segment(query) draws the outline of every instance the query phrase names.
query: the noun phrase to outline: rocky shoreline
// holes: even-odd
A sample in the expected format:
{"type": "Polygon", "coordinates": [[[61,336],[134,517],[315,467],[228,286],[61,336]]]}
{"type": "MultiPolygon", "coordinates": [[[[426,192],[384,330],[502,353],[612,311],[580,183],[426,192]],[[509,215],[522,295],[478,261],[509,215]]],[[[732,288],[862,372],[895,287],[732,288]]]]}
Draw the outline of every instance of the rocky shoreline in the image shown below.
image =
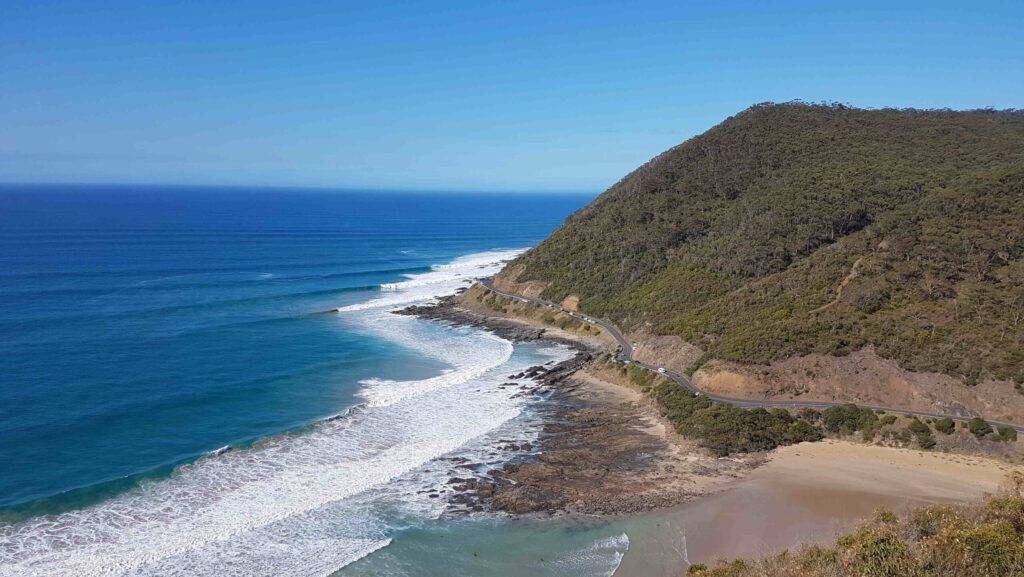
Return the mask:
{"type": "Polygon", "coordinates": [[[394,314],[414,316],[424,319],[442,321],[454,326],[466,326],[483,329],[513,342],[526,342],[542,340],[566,345],[578,350],[589,350],[581,342],[547,335],[544,329],[505,319],[484,316],[458,307],[461,291],[457,294],[438,298],[436,304],[410,306],[393,312],[394,314]]]}
{"type": "Polygon", "coordinates": [[[501,387],[521,387],[520,395],[545,393],[549,412],[536,445],[502,439],[502,448],[517,453],[517,457],[500,468],[476,474],[472,462],[456,465],[467,473],[451,477],[447,483],[450,513],[490,510],[516,515],[539,513],[629,514],[673,506],[710,491],[707,487],[740,477],[753,466],[750,462],[716,459],[703,455],[694,447],[668,441],[666,433],[656,434],[659,417],[651,406],[633,398],[638,394],[617,385],[602,384],[603,394],[595,394],[595,383],[582,373],[603,352],[579,341],[549,334],[546,330],[513,320],[485,316],[459,307],[460,295],[452,295],[431,305],[413,306],[394,312],[461,326],[474,326],[515,342],[546,341],[566,345],[577,351],[573,357],[552,366],[536,366],[512,376],[501,387]]]}

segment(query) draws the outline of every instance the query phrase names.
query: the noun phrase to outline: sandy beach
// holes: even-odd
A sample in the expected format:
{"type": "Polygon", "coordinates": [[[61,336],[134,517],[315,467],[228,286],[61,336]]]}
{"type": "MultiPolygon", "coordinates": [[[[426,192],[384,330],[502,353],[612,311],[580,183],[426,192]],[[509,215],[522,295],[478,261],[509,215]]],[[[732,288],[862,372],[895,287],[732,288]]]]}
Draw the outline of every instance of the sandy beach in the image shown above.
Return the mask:
{"type": "Polygon", "coordinates": [[[651,514],[637,519],[630,549],[616,575],[624,577],[654,577],[680,575],[687,562],[711,564],[722,558],[753,557],[790,548],[802,543],[829,543],[883,507],[896,511],[925,504],[976,501],[997,488],[1014,466],[995,459],[872,446],[840,441],[824,441],[780,448],[772,452],[767,463],[721,493],[700,498],[669,511],[651,514]]]}

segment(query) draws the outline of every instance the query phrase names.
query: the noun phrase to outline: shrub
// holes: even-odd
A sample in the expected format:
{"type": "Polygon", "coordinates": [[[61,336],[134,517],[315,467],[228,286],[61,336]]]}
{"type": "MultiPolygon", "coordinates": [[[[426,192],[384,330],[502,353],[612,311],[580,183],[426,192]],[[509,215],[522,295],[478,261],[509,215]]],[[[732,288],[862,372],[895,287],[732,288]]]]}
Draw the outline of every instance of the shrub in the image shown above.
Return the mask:
{"type": "Polygon", "coordinates": [[[822,420],[824,427],[829,433],[846,435],[865,428],[877,424],[878,418],[873,411],[859,407],[854,404],[846,404],[830,407],[822,412],[822,420]]]}
{"type": "Polygon", "coordinates": [[[1020,534],[1009,521],[1000,521],[995,523],[981,526],[965,534],[964,541],[973,554],[973,561],[982,568],[985,575],[1024,575],[1024,535],[1020,534]]]}
{"type": "Polygon", "coordinates": [[[880,422],[882,426],[893,425],[898,419],[896,415],[886,415],[881,418],[880,422]]]}
{"type": "Polygon", "coordinates": [[[954,509],[947,505],[935,505],[915,510],[910,516],[908,524],[909,538],[915,541],[938,534],[955,514],[954,509]]]}
{"type": "Polygon", "coordinates": [[[917,574],[907,543],[900,539],[893,529],[862,528],[855,535],[848,547],[844,556],[856,575],[867,577],[909,577],[917,574]]]}
{"type": "Polygon", "coordinates": [[[788,435],[788,440],[793,443],[808,442],[813,442],[821,440],[823,436],[821,431],[804,419],[800,419],[790,424],[788,435]]]}
{"type": "Polygon", "coordinates": [[[630,381],[642,389],[648,389],[652,387],[659,378],[658,374],[647,369],[633,365],[628,365],[627,369],[630,381]]]}
{"type": "Polygon", "coordinates": [[[991,511],[1001,514],[1007,514],[1024,517],[1024,497],[1004,497],[992,499],[987,505],[987,508],[991,511]]]}
{"type": "Polygon", "coordinates": [[[930,434],[930,428],[926,424],[915,418],[908,423],[907,427],[913,434],[917,435],[926,434],[930,434]]]}
{"type": "Polygon", "coordinates": [[[876,429],[870,427],[866,428],[862,431],[862,441],[869,443],[874,441],[876,434],[876,429]]]}
{"type": "Polygon", "coordinates": [[[755,562],[721,562],[717,567],[692,569],[690,573],[704,577],[1013,577],[1024,575],[1024,498],[1020,486],[1009,488],[1004,496],[992,499],[982,506],[930,506],[919,509],[902,518],[886,510],[877,511],[872,522],[836,540],[834,549],[811,545],[798,550],[765,557],[755,562]]]}
{"type": "Polygon", "coordinates": [[[733,453],[770,450],[782,445],[819,440],[823,437],[821,430],[803,419],[795,419],[788,411],[777,409],[770,412],[763,409],[744,409],[725,404],[714,404],[705,396],[697,396],[674,382],[665,381],[653,387],[651,393],[679,434],[699,439],[701,445],[717,456],[725,456],[733,453]]]}
{"type": "Polygon", "coordinates": [[[948,435],[953,433],[955,429],[955,423],[952,419],[948,418],[944,418],[936,421],[934,425],[936,430],[944,434],[948,435]]]}
{"type": "Polygon", "coordinates": [[[995,440],[1006,442],[1017,442],[1018,434],[1014,428],[1007,426],[998,426],[995,440]]]}
{"type": "Polygon", "coordinates": [[[991,434],[993,431],[989,423],[980,417],[974,417],[967,424],[968,430],[979,439],[991,434]]]}
{"type": "Polygon", "coordinates": [[[821,413],[814,409],[809,407],[805,407],[798,412],[798,418],[805,420],[809,423],[814,424],[818,422],[821,418],[821,413]]]}
{"type": "Polygon", "coordinates": [[[934,447],[936,443],[934,438],[928,425],[915,418],[907,424],[907,430],[915,436],[921,449],[930,449],[934,447]]]}
{"type": "Polygon", "coordinates": [[[880,508],[874,512],[874,519],[876,523],[891,525],[897,524],[899,520],[896,514],[884,508],[880,508]]]}

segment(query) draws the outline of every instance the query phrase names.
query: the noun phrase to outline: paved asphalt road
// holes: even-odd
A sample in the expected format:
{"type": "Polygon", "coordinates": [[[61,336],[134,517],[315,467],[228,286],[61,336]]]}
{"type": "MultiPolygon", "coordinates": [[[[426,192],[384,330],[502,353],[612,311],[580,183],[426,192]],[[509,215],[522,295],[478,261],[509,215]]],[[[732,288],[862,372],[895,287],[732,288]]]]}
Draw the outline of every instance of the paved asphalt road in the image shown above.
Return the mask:
{"type": "MultiPolygon", "coordinates": [[[[639,362],[632,359],[633,348],[631,343],[626,340],[615,326],[579,313],[568,311],[557,304],[548,301],[511,294],[494,288],[493,277],[479,281],[488,289],[503,296],[537,304],[567,313],[602,328],[615,338],[622,349],[613,358],[620,362],[630,363],[662,374],[696,394],[703,395],[716,402],[726,403],[745,408],[802,407],[825,408],[847,404],[840,402],[808,401],[780,401],[739,399],[710,394],[695,387],[684,374],[639,362]]],[[[969,418],[947,415],[919,412],[896,408],[865,405],[858,404],[859,406],[871,409],[937,419],[947,417],[955,421],[966,422],[969,418]]],[[[1010,426],[1020,432],[1024,432],[1024,426],[990,421],[992,425],[1010,426]]]]}

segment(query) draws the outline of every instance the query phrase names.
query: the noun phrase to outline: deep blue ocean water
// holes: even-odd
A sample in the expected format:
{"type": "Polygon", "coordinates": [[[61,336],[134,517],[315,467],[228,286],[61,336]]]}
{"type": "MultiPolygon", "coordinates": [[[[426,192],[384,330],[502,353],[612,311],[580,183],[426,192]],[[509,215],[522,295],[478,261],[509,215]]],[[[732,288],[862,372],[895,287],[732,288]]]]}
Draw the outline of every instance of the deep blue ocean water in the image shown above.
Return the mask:
{"type": "Polygon", "coordinates": [[[530,246],[542,239],[570,213],[590,200],[582,195],[457,194],[194,188],[5,185],[0,190],[0,471],[0,508],[39,512],[80,505],[136,485],[141,477],[166,475],[173,466],[227,445],[237,445],[301,426],[355,404],[361,379],[408,379],[442,369],[445,364],[378,335],[356,331],[325,311],[375,298],[382,283],[392,283],[469,253],[530,246]]]}

